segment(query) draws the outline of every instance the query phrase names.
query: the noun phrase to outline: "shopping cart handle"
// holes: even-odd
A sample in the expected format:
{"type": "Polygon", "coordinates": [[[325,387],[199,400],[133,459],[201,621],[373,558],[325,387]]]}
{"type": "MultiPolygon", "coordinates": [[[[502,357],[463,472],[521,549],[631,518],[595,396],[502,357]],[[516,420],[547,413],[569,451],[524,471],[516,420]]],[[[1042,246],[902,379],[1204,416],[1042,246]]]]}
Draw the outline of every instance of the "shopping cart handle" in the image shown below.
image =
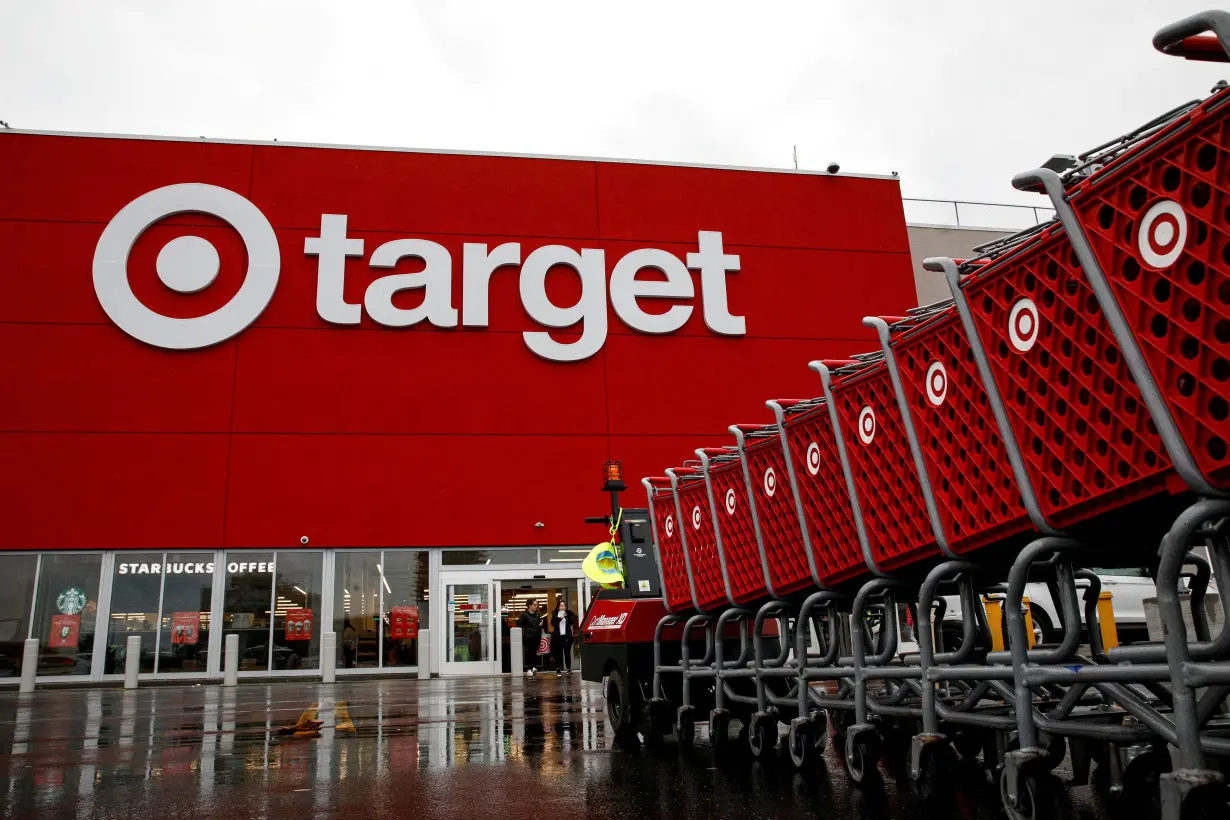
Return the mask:
{"type": "Polygon", "coordinates": [[[785,409],[795,406],[809,400],[805,399],[773,399],[772,402],[782,408],[785,409]]]}
{"type": "Polygon", "coordinates": [[[1164,27],[1154,35],[1153,44],[1156,49],[1166,54],[1192,60],[1230,62],[1230,13],[1217,10],[1207,10],[1164,27]],[[1209,32],[1215,37],[1201,37],[1209,32]]]}

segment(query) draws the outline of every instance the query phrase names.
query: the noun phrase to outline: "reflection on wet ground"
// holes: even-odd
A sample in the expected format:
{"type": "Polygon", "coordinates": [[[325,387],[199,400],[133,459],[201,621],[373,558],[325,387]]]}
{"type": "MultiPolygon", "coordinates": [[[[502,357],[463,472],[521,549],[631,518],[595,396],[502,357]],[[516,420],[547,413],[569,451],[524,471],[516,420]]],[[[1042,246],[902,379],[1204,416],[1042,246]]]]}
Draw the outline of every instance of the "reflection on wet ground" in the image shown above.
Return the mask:
{"type": "MultiPolygon", "coordinates": [[[[633,818],[888,818],[925,816],[910,800],[902,771],[885,763],[883,785],[863,791],[850,787],[841,762],[831,749],[820,766],[805,776],[792,771],[787,761],[762,766],[738,755],[715,762],[701,728],[695,749],[682,751],[669,739],[657,749],[617,747],[604,715],[600,687],[571,678],[521,682],[504,679],[349,681],[331,685],[291,682],[239,686],[153,687],[130,692],[111,689],[43,690],[30,697],[0,692],[0,816],[8,818],[250,818],[303,817],[402,818],[515,818],[531,812],[538,817],[633,818]],[[318,737],[298,738],[277,732],[314,708],[323,724],[318,737]]],[[[969,769],[950,804],[932,813],[938,817],[989,818],[1001,816],[996,789],[975,769],[969,769]]],[[[1076,789],[1071,799],[1073,818],[1105,817],[1104,809],[1087,789],[1076,789]]]]}

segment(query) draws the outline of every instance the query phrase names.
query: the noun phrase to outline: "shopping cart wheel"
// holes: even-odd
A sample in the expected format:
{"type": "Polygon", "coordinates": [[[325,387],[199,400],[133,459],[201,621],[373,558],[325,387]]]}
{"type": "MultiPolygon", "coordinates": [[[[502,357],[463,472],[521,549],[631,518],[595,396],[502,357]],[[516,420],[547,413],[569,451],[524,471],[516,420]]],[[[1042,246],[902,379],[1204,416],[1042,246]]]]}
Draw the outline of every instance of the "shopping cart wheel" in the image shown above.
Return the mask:
{"type": "Polygon", "coordinates": [[[938,739],[921,744],[917,751],[919,764],[917,775],[911,770],[910,782],[911,790],[917,800],[924,805],[932,805],[942,799],[953,782],[957,763],[956,754],[951,745],[939,735],[938,739]]]}
{"type": "Polygon", "coordinates": [[[879,735],[875,727],[869,724],[855,724],[847,730],[845,744],[845,757],[848,771],[852,779],[857,785],[872,781],[879,772],[877,765],[879,759],[880,745],[879,735]]]}
{"type": "Polygon", "coordinates": [[[680,746],[686,748],[692,746],[695,736],[695,719],[693,706],[680,706],[677,711],[676,723],[675,730],[680,746]]]}
{"type": "Polygon", "coordinates": [[[791,720],[787,738],[787,744],[792,764],[797,768],[803,768],[815,763],[823,754],[827,735],[825,722],[822,717],[814,715],[809,717],[797,717],[791,720]]]}
{"type": "Polygon", "coordinates": [[[715,709],[710,713],[709,724],[710,740],[713,750],[717,752],[723,751],[729,748],[730,744],[729,732],[731,719],[729,712],[724,709],[715,709]]]}
{"type": "Polygon", "coordinates": [[[749,747],[754,758],[758,760],[763,760],[768,758],[776,748],[778,738],[777,721],[776,716],[763,712],[757,712],[751,718],[748,728],[748,735],[749,747]]]}
{"type": "Polygon", "coordinates": [[[1041,740],[1047,751],[1047,755],[1045,759],[1048,772],[1052,771],[1063,763],[1067,753],[1067,744],[1066,739],[1062,736],[1052,736],[1042,735],[1041,740]]]}
{"type": "Polygon", "coordinates": [[[1008,778],[1006,770],[1000,774],[1000,786],[1001,800],[1009,820],[1047,820],[1058,816],[1058,797],[1056,787],[1048,775],[1018,775],[1015,794],[1009,794],[1008,778]]]}

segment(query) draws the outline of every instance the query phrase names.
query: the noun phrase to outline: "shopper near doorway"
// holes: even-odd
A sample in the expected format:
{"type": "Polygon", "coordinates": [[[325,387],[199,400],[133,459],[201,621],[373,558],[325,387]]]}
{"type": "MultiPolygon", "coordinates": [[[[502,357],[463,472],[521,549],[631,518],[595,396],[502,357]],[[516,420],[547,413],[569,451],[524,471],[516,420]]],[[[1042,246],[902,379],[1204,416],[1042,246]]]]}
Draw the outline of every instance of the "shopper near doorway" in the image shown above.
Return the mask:
{"type": "Polygon", "coordinates": [[[539,611],[539,604],[537,600],[529,600],[526,605],[526,609],[519,618],[518,625],[522,629],[523,656],[526,667],[526,678],[534,678],[538,662],[538,650],[543,630],[543,617],[539,611]]]}
{"type": "Polygon", "coordinates": [[[552,653],[556,659],[557,676],[561,676],[566,673],[571,673],[572,646],[574,642],[577,619],[575,614],[567,608],[567,601],[561,597],[558,602],[556,611],[552,614],[551,619],[553,631],[552,640],[552,653]]]}
{"type": "Polygon", "coordinates": [[[353,668],[357,666],[358,652],[358,634],[348,617],[344,619],[342,640],[343,648],[343,656],[344,668],[353,668]]]}

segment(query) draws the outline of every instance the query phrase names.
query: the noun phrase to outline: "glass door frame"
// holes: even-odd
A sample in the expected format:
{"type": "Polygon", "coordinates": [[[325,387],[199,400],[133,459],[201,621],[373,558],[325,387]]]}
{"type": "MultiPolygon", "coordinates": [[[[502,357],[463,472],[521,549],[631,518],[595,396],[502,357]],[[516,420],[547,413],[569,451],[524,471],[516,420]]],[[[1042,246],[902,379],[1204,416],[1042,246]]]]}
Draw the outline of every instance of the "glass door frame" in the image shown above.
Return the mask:
{"type": "Polygon", "coordinates": [[[433,624],[440,623],[439,627],[432,627],[430,651],[434,657],[433,671],[438,669],[440,676],[491,675],[502,675],[502,634],[494,629],[499,619],[498,603],[501,599],[502,584],[507,581],[523,581],[527,579],[549,582],[553,581],[574,582],[579,604],[588,605],[587,583],[579,564],[571,566],[523,565],[511,565],[483,567],[440,568],[438,582],[433,582],[433,589],[439,587],[441,592],[439,599],[439,617],[433,612],[433,624]],[[491,661],[464,665],[448,660],[447,646],[449,638],[444,629],[452,629],[445,592],[448,585],[489,583],[495,610],[491,623],[493,648],[491,661]]]}
{"type": "Polygon", "coordinates": [[[433,642],[440,644],[440,676],[457,676],[490,675],[497,674],[500,668],[500,636],[495,627],[499,619],[499,585],[490,571],[471,571],[459,572],[442,572],[440,584],[443,593],[442,597],[444,614],[438,633],[433,634],[433,642]],[[453,638],[453,623],[449,590],[455,586],[485,586],[487,590],[489,616],[486,620],[487,641],[490,649],[488,659],[481,661],[452,661],[449,655],[448,648],[453,638]]]}

